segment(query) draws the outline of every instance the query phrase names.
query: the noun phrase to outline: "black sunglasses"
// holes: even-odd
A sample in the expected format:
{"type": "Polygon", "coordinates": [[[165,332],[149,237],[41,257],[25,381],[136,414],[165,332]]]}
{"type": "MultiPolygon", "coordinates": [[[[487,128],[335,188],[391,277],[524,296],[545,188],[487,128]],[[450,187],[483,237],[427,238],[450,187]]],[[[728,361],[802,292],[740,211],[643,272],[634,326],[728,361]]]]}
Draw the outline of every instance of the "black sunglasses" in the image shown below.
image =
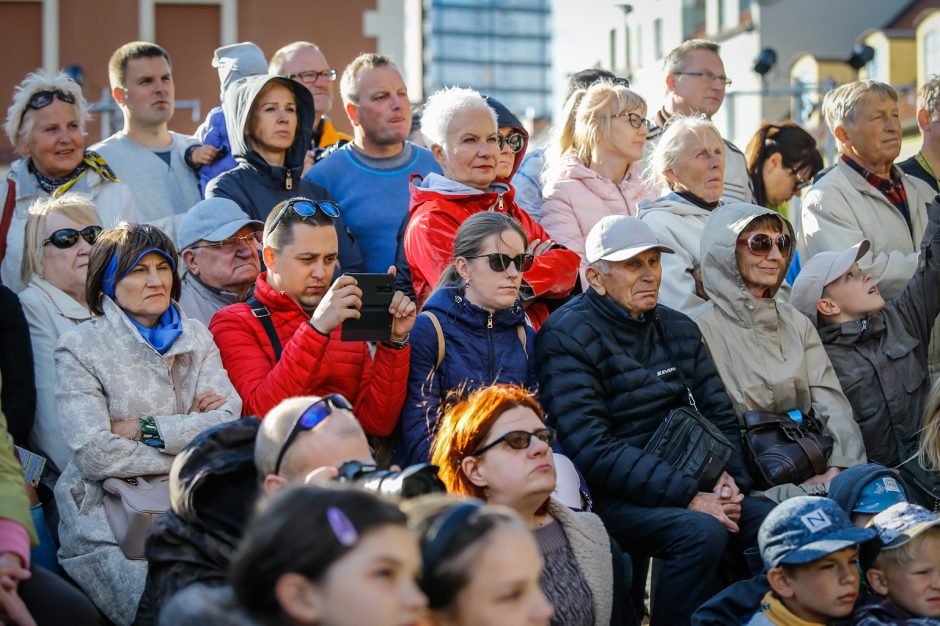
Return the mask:
{"type": "Polygon", "coordinates": [[[53,90],[45,90],[34,93],[29,99],[26,106],[23,111],[20,118],[21,124],[26,112],[31,109],[38,110],[50,105],[56,97],[63,102],[70,104],[75,104],[76,100],[72,94],[59,89],[53,90]]]}
{"type": "Polygon", "coordinates": [[[517,255],[513,257],[503,253],[491,253],[489,254],[464,257],[468,259],[485,258],[488,260],[489,266],[494,272],[503,272],[507,270],[510,264],[514,265],[519,272],[526,272],[530,270],[534,262],[534,256],[527,253],[517,255]]]}
{"type": "Polygon", "coordinates": [[[502,150],[507,145],[513,153],[518,153],[522,151],[525,143],[525,139],[521,132],[513,132],[508,135],[504,136],[500,134],[497,135],[497,141],[499,149],[502,150]]]}
{"type": "Polygon", "coordinates": [[[531,440],[534,437],[550,447],[556,442],[557,434],[555,430],[547,427],[532,432],[522,431],[511,431],[505,434],[488,444],[479,449],[470,456],[479,456],[504,441],[511,449],[518,450],[525,450],[530,446],[531,440]]]}
{"type": "Polygon", "coordinates": [[[797,168],[791,166],[787,166],[789,170],[793,175],[795,179],[794,189],[797,191],[801,190],[809,185],[810,183],[801,177],[797,168]]]}
{"type": "Polygon", "coordinates": [[[751,252],[756,255],[763,256],[769,254],[775,244],[782,255],[787,255],[792,245],[792,240],[790,236],[786,234],[780,234],[775,238],[770,235],[762,233],[755,233],[744,239],[737,239],[738,245],[746,245],[751,252]]]}
{"type": "Polygon", "coordinates": [[[651,124],[645,117],[633,112],[623,112],[614,115],[613,117],[626,117],[633,128],[638,129],[645,127],[649,131],[651,124]]]}
{"type": "Polygon", "coordinates": [[[79,237],[83,238],[89,245],[94,245],[99,235],[103,230],[101,226],[96,225],[88,226],[81,230],[71,228],[61,229],[53,232],[47,239],[43,241],[43,245],[51,244],[60,249],[68,249],[75,245],[78,241],[79,237]]]}
{"type": "Polygon", "coordinates": [[[271,224],[270,228],[266,229],[266,235],[274,232],[289,210],[293,209],[295,213],[303,218],[311,217],[319,210],[328,216],[335,219],[339,216],[339,205],[331,201],[323,200],[319,201],[315,201],[304,198],[296,198],[288,201],[288,202],[277,215],[271,224]]]}
{"type": "Polygon", "coordinates": [[[287,450],[295,438],[302,432],[313,430],[323,423],[332,413],[336,409],[344,409],[352,411],[353,407],[346,398],[339,394],[332,394],[322,398],[307,408],[294,425],[279,452],[275,465],[274,474],[277,475],[287,450]]]}

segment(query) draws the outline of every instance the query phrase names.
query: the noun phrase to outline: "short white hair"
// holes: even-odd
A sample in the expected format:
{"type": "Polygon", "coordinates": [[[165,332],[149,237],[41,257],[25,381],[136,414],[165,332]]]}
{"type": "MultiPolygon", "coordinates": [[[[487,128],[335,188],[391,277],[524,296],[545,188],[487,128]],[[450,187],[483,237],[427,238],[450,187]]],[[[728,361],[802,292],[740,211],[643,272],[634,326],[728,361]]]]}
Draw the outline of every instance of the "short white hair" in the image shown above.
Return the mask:
{"type": "Polygon", "coordinates": [[[27,108],[30,98],[38,92],[59,90],[72,96],[75,101],[75,106],[82,134],[86,134],[86,122],[90,117],[87,103],[83,96],[80,86],[64,72],[53,74],[44,70],[39,70],[29,74],[14,88],[13,101],[8,109],[5,124],[5,133],[14,147],[31,132],[35,116],[27,108]]]}
{"type": "Polygon", "coordinates": [[[922,109],[926,111],[930,119],[934,119],[940,112],[940,75],[931,75],[928,79],[919,89],[917,97],[917,108],[922,109]]]}
{"type": "Polygon", "coordinates": [[[692,115],[690,116],[673,116],[648,158],[648,165],[645,171],[645,177],[652,189],[672,188],[664,174],[677,163],[686,136],[692,134],[699,138],[704,144],[706,135],[711,131],[724,148],[724,143],[720,133],[715,125],[703,115],[692,115]]]}
{"type": "Polygon", "coordinates": [[[497,122],[496,112],[486,102],[479,92],[472,89],[457,87],[448,87],[440,90],[429,97],[422,112],[421,123],[421,132],[426,138],[429,145],[434,144],[443,146],[450,124],[457,113],[465,111],[479,110],[487,112],[492,118],[495,126],[497,122]]]}
{"type": "Polygon", "coordinates": [[[859,106],[870,93],[877,93],[886,96],[897,102],[898,96],[894,88],[885,83],[871,80],[863,80],[844,84],[827,93],[823,100],[822,109],[827,125],[834,136],[835,129],[841,126],[853,126],[858,120],[859,106]]]}

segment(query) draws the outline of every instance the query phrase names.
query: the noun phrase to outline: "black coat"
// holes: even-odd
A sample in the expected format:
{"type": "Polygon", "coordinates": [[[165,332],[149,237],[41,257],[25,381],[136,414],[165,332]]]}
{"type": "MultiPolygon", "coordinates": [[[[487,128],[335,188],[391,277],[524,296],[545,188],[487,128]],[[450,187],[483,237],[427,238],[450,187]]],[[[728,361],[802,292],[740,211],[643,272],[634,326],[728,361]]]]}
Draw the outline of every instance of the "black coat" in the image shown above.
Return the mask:
{"type": "Polygon", "coordinates": [[[714,422],[736,448],[736,454],[728,470],[745,494],[753,484],[742,459],[737,418],[696,324],[683,314],[661,305],[635,320],[616,302],[590,289],[556,311],[541,329],[536,342],[536,358],[542,403],[558,430],[562,446],[585,476],[592,491],[645,507],[671,506],[685,508],[698,491],[696,481],[677,472],[659,458],[643,452],[643,447],[671,410],[687,404],[687,395],[675,367],[680,368],[693,393],[699,411],[714,422]],[[667,337],[664,341],[652,319],[661,318],[667,337]]]}

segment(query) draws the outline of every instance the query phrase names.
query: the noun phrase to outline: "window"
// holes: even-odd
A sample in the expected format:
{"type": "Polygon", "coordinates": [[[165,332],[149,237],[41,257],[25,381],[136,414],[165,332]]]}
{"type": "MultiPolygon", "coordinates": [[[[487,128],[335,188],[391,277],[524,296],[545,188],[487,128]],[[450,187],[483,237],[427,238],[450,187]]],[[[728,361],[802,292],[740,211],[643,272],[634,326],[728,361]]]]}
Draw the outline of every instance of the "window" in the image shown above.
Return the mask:
{"type": "Polygon", "coordinates": [[[887,83],[889,80],[887,69],[887,48],[886,41],[883,37],[877,36],[867,42],[874,50],[874,57],[865,66],[868,79],[887,83]]]}
{"type": "Polygon", "coordinates": [[[683,0],[682,13],[682,37],[684,41],[695,36],[700,36],[706,25],[706,0],[683,0]]]}
{"type": "Polygon", "coordinates": [[[609,35],[609,65],[612,69],[617,67],[616,45],[617,33],[615,28],[610,30],[609,35]]]}
{"type": "Polygon", "coordinates": [[[940,75],[940,31],[935,30],[927,32],[924,36],[924,58],[923,62],[926,76],[936,75],[940,75]]]}
{"type": "Polygon", "coordinates": [[[643,50],[643,45],[642,28],[639,23],[636,28],[636,52],[637,66],[642,67],[644,63],[643,50]]]}
{"type": "Polygon", "coordinates": [[[664,55],[663,50],[663,23],[662,18],[656,18],[653,22],[653,33],[654,59],[657,60],[662,59],[664,55]]]}

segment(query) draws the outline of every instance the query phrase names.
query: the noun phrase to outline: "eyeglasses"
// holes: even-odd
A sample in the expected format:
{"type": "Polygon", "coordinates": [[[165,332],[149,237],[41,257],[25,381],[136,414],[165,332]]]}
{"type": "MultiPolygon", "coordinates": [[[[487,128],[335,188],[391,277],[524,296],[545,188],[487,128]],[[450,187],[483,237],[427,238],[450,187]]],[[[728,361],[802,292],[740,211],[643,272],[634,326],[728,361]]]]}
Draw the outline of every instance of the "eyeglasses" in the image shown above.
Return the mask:
{"type": "Polygon", "coordinates": [[[745,239],[737,239],[738,245],[746,245],[750,252],[756,255],[763,256],[768,255],[775,244],[779,251],[783,255],[787,255],[792,245],[792,238],[786,234],[780,234],[775,238],[770,235],[762,233],[755,233],[745,239]]]}
{"type": "Polygon", "coordinates": [[[640,129],[644,127],[649,131],[651,124],[647,119],[640,115],[633,112],[622,112],[612,116],[614,117],[626,117],[633,128],[640,129]]]}
{"type": "Polygon", "coordinates": [[[503,253],[492,253],[488,254],[464,257],[470,259],[485,258],[488,260],[489,266],[494,272],[503,272],[507,270],[510,264],[514,265],[519,272],[526,272],[530,270],[534,262],[534,256],[527,253],[520,254],[513,257],[503,253]]]}
{"type": "Polygon", "coordinates": [[[529,446],[533,437],[541,441],[550,447],[556,442],[557,434],[555,430],[547,427],[532,432],[522,431],[511,431],[505,434],[488,444],[479,449],[470,456],[479,456],[501,443],[504,442],[512,449],[517,450],[526,450],[529,446]]]}
{"type": "Polygon", "coordinates": [[[286,75],[288,79],[298,80],[303,83],[316,83],[322,76],[330,82],[336,81],[337,73],[335,69],[329,69],[324,71],[305,71],[286,75]]]}
{"type": "Polygon", "coordinates": [[[797,191],[801,190],[809,185],[810,183],[801,177],[797,168],[791,166],[787,166],[789,170],[793,175],[795,179],[794,190],[797,191]]]}
{"type": "Polygon", "coordinates": [[[522,133],[517,132],[513,132],[505,136],[498,134],[497,137],[498,148],[501,150],[507,145],[513,153],[518,153],[522,151],[525,143],[525,139],[522,133]]]}
{"type": "Polygon", "coordinates": [[[280,467],[287,450],[295,438],[302,432],[314,430],[318,427],[337,409],[353,410],[352,406],[346,398],[339,394],[332,394],[322,398],[308,407],[294,425],[281,448],[277,458],[274,470],[275,475],[279,474],[280,467]]]}
{"type": "Polygon", "coordinates": [[[244,244],[250,248],[257,250],[262,240],[262,235],[261,231],[256,231],[249,235],[238,237],[234,236],[217,242],[209,242],[205,244],[189,246],[189,249],[194,249],[209,248],[219,250],[226,253],[236,253],[244,244]]]}
{"type": "Polygon", "coordinates": [[[288,202],[277,215],[266,232],[268,234],[273,233],[285,216],[289,210],[293,209],[296,214],[303,218],[307,218],[313,216],[318,210],[322,212],[327,216],[336,219],[339,215],[339,205],[331,201],[315,201],[304,198],[295,198],[288,201],[288,202]]]}
{"type": "Polygon", "coordinates": [[[43,241],[43,246],[50,244],[61,249],[67,249],[73,247],[78,241],[80,236],[90,245],[94,245],[99,235],[103,230],[101,226],[96,225],[88,226],[81,230],[71,228],[61,229],[53,232],[48,238],[43,241]]]}
{"type": "Polygon", "coordinates": [[[50,105],[55,98],[68,104],[75,104],[76,100],[72,94],[59,89],[53,90],[45,90],[34,93],[29,99],[20,117],[20,124],[29,109],[38,110],[50,105]]]}
{"type": "Polygon", "coordinates": [[[722,75],[718,75],[706,70],[705,71],[691,72],[673,72],[673,74],[678,75],[692,76],[701,78],[705,78],[709,82],[714,82],[715,80],[719,80],[727,87],[732,84],[732,80],[726,76],[722,75]]]}

